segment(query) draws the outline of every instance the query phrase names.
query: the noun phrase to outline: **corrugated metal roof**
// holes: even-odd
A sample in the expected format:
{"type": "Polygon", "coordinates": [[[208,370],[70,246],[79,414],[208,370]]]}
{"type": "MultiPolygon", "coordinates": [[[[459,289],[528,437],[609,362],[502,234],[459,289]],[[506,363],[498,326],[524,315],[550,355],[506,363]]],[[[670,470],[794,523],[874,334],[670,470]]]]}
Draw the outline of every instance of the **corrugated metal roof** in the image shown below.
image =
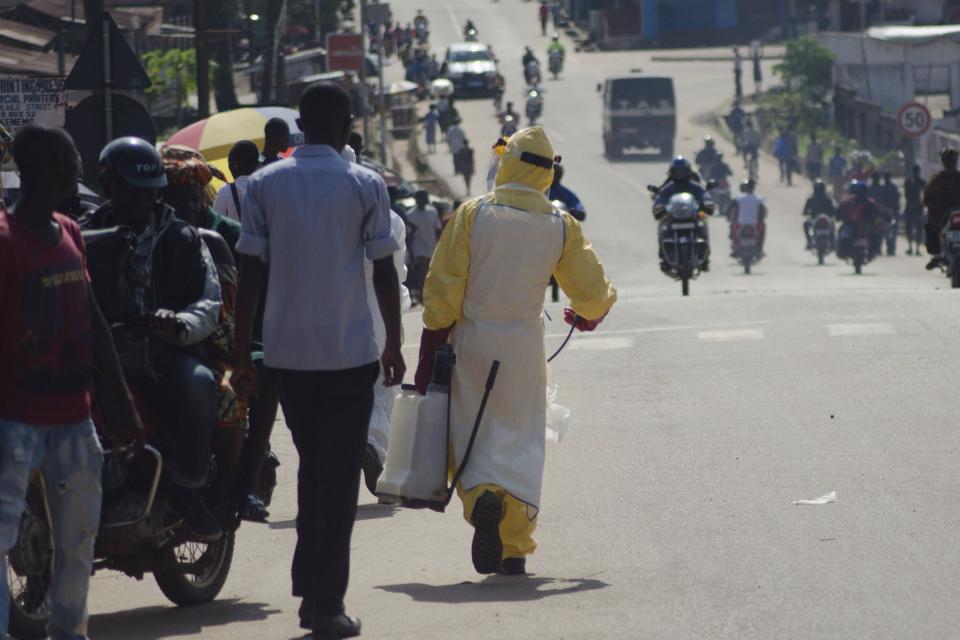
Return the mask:
{"type": "MultiPolygon", "coordinates": [[[[59,72],[57,54],[44,52],[32,51],[0,44],[0,73],[10,73],[34,75],[55,75],[59,72]]],[[[74,64],[75,56],[67,55],[65,59],[65,67],[68,71],[74,64]]]]}
{"type": "Polygon", "coordinates": [[[45,48],[56,38],[56,34],[52,31],[4,19],[0,19],[0,37],[12,41],[29,46],[40,48],[45,48]]]}

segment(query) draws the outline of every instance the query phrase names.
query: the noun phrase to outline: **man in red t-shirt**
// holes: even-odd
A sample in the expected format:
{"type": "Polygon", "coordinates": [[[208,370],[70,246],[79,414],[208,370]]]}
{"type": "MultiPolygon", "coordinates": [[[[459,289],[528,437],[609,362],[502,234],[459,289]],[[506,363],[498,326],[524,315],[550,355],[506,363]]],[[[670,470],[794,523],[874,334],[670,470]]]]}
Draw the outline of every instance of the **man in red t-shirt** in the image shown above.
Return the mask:
{"type": "MultiPolygon", "coordinates": [[[[142,433],[106,323],[95,302],[90,285],[82,236],[76,223],[54,209],[75,195],[81,168],[79,154],[66,131],[30,125],[18,132],[13,144],[13,156],[21,176],[21,197],[13,214],[0,205],[0,433],[0,574],[6,575],[6,555],[17,540],[20,519],[32,470],[41,469],[47,487],[57,487],[45,495],[51,516],[54,547],[51,616],[47,632],[53,638],[85,638],[87,622],[86,600],[101,503],[101,470],[103,455],[91,416],[91,381],[95,369],[105,388],[122,389],[111,401],[112,416],[136,434],[142,433]]],[[[10,593],[6,577],[0,579],[0,638],[7,635],[10,593]]]]}

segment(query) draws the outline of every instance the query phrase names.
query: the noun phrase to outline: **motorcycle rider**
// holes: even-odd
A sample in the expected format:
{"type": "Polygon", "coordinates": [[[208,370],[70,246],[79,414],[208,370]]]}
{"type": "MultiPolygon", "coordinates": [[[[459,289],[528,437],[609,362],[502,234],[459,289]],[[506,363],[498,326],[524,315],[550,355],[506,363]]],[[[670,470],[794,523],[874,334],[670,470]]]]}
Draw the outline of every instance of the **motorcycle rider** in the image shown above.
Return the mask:
{"type": "Polygon", "coordinates": [[[924,190],[923,197],[923,204],[927,208],[928,216],[926,227],[926,248],[932,259],[925,267],[930,270],[939,267],[942,261],[941,256],[940,235],[944,222],[944,216],[948,210],[960,206],[960,171],[957,170],[958,154],[957,150],[952,148],[945,148],[940,153],[940,158],[943,169],[931,177],[924,190]]]}
{"type": "Polygon", "coordinates": [[[554,177],[548,195],[548,199],[552,201],[558,200],[564,204],[566,211],[579,221],[584,221],[586,216],[584,209],[580,200],[575,193],[565,186],[561,184],[564,174],[564,167],[559,163],[554,165],[554,177]]]}
{"type": "Polygon", "coordinates": [[[868,185],[861,181],[853,180],[848,187],[849,196],[838,206],[836,217],[841,224],[837,245],[837,255],[842,259],[846,259],[848,255],[849,243],[862,229],[869,238],[869,258],[872,259],[877,254],[883,235],[877,233],[878,226],[882,224],[883,214],[880,207],[868,194],[868,185]]]}
{"type": "Polygon", "coordinates": [[[498,114],[499,121],[503,124],[507,117],[511,116],[516,120],[520,118],[519,114],[515,111],[514,107],[514,103],[511,101],[507,101],[505,108],[502,112],[498,114]]]}
{"type": "MultiPolygon", "coordinates": [[[[668,171],[668,179],[659,189],[654,204],[654,216],[661,224],[666,221],[666,206],[669,202],[671,197],[680,193],[687,193],[694,197],[704,214],[709,215],[714,214],[715,206],[708,192],[696,181],[697,177],[688,161],[682,156],[678,156],[672,161],[668,171]]],[[[697,225],[697,234],[709,247],[709,234],[706,224],[697,225]]],[[[700,270],[709,272],[709,253],[700,270]]],[[[665,269],[666,265],[662,262],[661,267],[665,269]]],[[[661,252],[661,261],[663,257],[661,252]]]]}
{"type": "Polygon", "coordinates": [[[504,118],[500,133],[502,137],[507,138],[511,136],[517,132],[519,125],[519,116],[510,115],[508,114],[504,118]]]}
{"type": "Polygon", "coordinates": [[[713,166],[718,161],[718,151],[711,135],[704,136],[704,148],[699,151],[695,157],[695,161],[702,175],[706,178],[713,166]]]}
{"type": "Polygon", "coordinates": [[[814,190],[812,196],[807,199],[803,209],[804,221],[803,225],[804,231],[807,241],[807,249],[813,248],[813,228],[814,220],[821,214],[826,214],[833,221],[836,214],[836,209],[832,200],[828,194],[825,183],[819,178],[814,181],[814,190]]]}
{"type": "Polygon", "coordinates": [[[562,68],[563,63],[565,60],[565,48],[560,41],[559,34],[554,33],[550,43],[547,48],[547,59],[550,60],[555,56],[559,56],[560,67],[562,68]]]}
{"type": "Polygon", "coordinates": [[[767,215],[767,210],[763,199],[755,194],[756,181],[749,179],[742,182],[740,186],[741,195],[732,203],[730,213],[731,233],[734,251],[733,257],[737,256],[735,252],[740,231],[745,226],[752,226],[756,228],[758,241],[758,252],[762,257],[765,237],[765,219],[767,215]]]}
{"type": "Polygon", "coordinates": [[[529,46],[524,49],[525,51],[522,59],[524,76],[526,84],[530,85],[539,80],[540,74],[540,61],[529,46]]]}
{"type": "Polygon", "coordinates": [[[471,37],[475,37],[477,33],[477,29],[471,18],[467,20],[463,29],[463,34],[465,39],[471,37]]]}
{"type": "Polygon", "coordinates": [[[119,352],[129,378],[141,377],[156,407],[167,409],[166,423],[176,432],[176,453],[164,467],[171,485],[168,496],[194,537],[206,541],[217,539],[223,532],[198,491],[205,486],[210,464],[213,432],[217,424],[218,402],[216,377],[209,366],[199,359],[194,347],[209,338],[219,326],[221,293],[216,267],[198,231],[176,216],[173,209],[162,202],[159,191],[167,185],[163,162],[153,145],[136,137],[123,137],[108,144],[100,154],[100,183],[108,200],[84,222],[87,229],[102,229],[122,224],[137,233],[137,243],[126,272],[130,294],[124,303],[103,308],[110,323],[135,321],[144,316],[148,318],[149,336],[144,339],[134,337],[118,342],[119,352]]]}

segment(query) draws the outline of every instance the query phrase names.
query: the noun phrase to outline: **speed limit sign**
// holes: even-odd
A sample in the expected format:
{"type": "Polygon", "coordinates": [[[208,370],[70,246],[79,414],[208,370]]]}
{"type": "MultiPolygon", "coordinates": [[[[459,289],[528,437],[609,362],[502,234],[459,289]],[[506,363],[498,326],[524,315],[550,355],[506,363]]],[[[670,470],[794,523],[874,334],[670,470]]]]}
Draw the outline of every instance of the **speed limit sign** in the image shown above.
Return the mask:
{"type": "Polygon", "coordinates": [[[912,102],[904,105],[898,112],[897,121],[898,127],[901,133],[910,138],[917,138],[922,136],[930,129],[932,122],[931,114],[925,105],[916,102],[912,102]]]}

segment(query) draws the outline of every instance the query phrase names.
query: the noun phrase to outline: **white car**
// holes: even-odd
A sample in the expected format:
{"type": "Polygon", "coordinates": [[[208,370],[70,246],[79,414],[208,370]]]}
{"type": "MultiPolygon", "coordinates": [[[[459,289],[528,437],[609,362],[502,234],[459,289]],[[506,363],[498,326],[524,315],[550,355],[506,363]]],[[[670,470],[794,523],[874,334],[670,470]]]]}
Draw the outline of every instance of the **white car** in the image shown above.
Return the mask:
{"type": "Polygon", "coordinates": [[[442,72],[453,84],[458,95],[463,95],[469,93],[493,94],[497,72],[497,62],[489,46],[476,42],[465,42],[452,45],[448,48],[443,65],[442,72]]]}

